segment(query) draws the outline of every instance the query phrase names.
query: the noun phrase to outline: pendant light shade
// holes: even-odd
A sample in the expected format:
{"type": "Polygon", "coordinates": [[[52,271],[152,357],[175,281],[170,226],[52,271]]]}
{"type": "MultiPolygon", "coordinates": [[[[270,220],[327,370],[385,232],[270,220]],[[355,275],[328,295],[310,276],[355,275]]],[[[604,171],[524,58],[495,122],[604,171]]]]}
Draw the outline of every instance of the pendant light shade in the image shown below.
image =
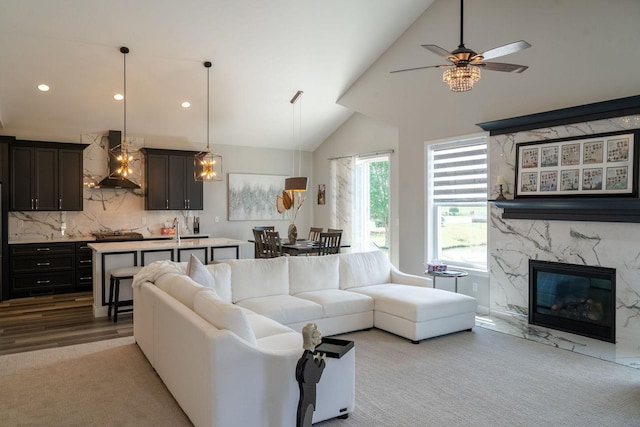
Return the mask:
{"type": "MultiPolygon", "coordinates": [[[[307,188],[308,178],[301,176],[293,176],[285,179],[285,191],[296,192],[306,192],[307,188]]],[[[291,99],[290,102],[293,107],[293,138],[295,141],[295,108],[294,104],[298,101],[303,93],[304,91],[298,90],[291,99]]],[[[299,127],[299,131],[301,136],[302,121],[301,116],[302,112],[302,108],[300,103],[300,113],[299,118],[300,122],[299,127]]],[[[301,163],[301,153],[299,156],[298,175],[300,175],[301,163]]],[[[294,156],[292,175],[295,175],[295,153],[294,156]]],[[[303,141],[299,141],[300,145],[303,141]]],[[[300,146],[299,148],[299,154],[300,152],[300,146]]]]}
{"type": "Polygon", "coordinates": [[[210,136],[210,70],[212,63],[206,60],[203,64],[207,71],[207,136],[206,134],[207,143],[205,151],[197,153],[194,158],[194,179],[197,181],[220,181],[223,179],[222,172],[222,156],[211,152],[210,144],[209,140],[210,136]]]}
{"type": "Polygon", "coordinates": [[[307,191],[307,185],[308,177],[292,177],[285,179],[285,191],[303,192],[307,191]]]}

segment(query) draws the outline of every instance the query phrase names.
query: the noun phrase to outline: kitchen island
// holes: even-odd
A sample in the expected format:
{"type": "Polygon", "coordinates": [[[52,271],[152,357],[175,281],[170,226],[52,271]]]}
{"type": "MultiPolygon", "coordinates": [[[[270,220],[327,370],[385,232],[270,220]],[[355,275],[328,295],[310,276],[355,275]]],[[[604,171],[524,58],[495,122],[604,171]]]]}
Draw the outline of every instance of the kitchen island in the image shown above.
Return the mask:
{"type": "MultiPolygon", "coordinates": [[[[180,262],[187,262],[192,253],[205,264],[210,262],[228,259],[249,258],[253,256],[253,244],[249,242],[226,238],[202,238],[177,241],[176,239],[168,240],[154,240],[132,241],[100,243],[90,243],[89,246],[92,250],[93,280],[93,309],[95,317],[107,317],[108,289],[111,269],[147,265],[155,261],[164,260],[170,260],[180,262]]],[[[124,280],[121,288],[119,301],[132,300],[132,290],[124,280]]]]}

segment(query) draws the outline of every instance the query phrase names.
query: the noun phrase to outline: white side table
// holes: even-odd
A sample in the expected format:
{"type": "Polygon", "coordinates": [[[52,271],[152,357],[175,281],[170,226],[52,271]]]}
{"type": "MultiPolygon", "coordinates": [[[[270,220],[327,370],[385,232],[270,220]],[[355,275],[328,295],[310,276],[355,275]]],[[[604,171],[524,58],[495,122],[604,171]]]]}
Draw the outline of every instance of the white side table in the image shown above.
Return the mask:
{"type": "Polygon", "coordinates": [[[433,288],[436,288],[436,278],[439,277],[454,278],[454,283],[455,289],[456,294],[458,291],[458,278],[468,276],[468,273],[464,271],[452,270],[445,270],[447,271],[435,272],[431,272],[425,271],[425,273],[433,278],[433,288]]]}

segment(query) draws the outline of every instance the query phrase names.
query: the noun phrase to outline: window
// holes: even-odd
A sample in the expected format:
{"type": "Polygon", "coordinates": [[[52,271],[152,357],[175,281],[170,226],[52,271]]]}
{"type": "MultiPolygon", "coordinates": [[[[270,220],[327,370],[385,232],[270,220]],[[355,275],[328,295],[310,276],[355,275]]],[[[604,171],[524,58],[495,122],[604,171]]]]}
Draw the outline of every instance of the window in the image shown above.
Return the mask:
{"type": "Polygon", "coordinates": [[[390,230],[389,225],[389,155],[371,157],[357,158],[355,164],[355,187],[353,203],[354,211],[352,229],[353,235],[352,248],[365,251],[377,248],[388,254],[389,250],[390,230]]]}
{"type": "Polygon", "coordinates": [[[449,265],[487,270],[487,145],[485,136],[475,138],[430,145],[428,149],[428,187],[427,207],[429,246],[429,259],[437,259],[449,265]]]}

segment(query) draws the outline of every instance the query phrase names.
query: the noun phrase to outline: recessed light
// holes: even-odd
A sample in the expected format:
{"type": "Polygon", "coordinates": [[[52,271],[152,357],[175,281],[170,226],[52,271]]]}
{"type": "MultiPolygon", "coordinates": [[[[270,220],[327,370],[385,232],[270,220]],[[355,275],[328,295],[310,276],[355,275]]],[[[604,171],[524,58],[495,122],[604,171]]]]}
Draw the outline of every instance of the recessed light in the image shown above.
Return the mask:
{"type": "Polygon", "coordinates": [[[191,104],[189,103],[191,102],[185,101],[181,103],[181,106],[184,108],[189,108],[191,104]]]}
{"type": "Polygon", "coordinates": [[[124,98],[123,94],[117,93],[114,95],[114,99],[118,101],[122,101],[124,98]]]}
{"type": "Polygon", "coordinates": [[[45,92],[49,91],[50,89],[50,87],[48,85],[44,84],[39,84],[37,87],[40,91],[45,92]]]}

